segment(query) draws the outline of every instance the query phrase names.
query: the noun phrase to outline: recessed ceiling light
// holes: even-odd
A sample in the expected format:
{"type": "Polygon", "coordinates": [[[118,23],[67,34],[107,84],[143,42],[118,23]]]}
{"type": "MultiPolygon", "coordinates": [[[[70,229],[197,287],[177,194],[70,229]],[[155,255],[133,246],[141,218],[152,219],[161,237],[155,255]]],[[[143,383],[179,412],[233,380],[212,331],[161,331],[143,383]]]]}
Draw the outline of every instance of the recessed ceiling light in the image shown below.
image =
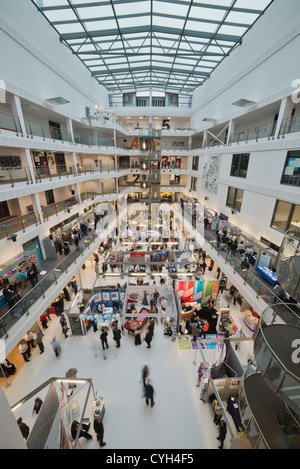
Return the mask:
{"type": "Polygon", "coordinates": [[[46,99],[46,103],[47,102],[53,105],[58,105],[70,103],[71,102],[65,99],[66,98],[59,97],[55,97],[57,98],[52,98],[46,99]]]}
{"type": "Polygon", "coordinates": [[[251,101],[246,99],[241,99],[233,103],[232,104],[232,105],[240,107],[246,107],[256,104],[256,102],[255,101],[251,101]]]}
{"type": "Polygon", "coordinates": [[[209,118],[204,118],[203,121],[208,122],[213,122],[213,124],[216,120],[217,119],[209,118]]]}

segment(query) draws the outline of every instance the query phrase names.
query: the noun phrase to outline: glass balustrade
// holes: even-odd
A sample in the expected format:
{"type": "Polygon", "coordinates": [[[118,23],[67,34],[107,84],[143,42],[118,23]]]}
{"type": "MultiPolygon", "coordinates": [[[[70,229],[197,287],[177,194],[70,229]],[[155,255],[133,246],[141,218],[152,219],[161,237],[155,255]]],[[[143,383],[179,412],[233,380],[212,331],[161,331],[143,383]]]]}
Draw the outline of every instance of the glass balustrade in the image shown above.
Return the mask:
{"type": "Polygon", "coordinates": [[[0,224],[0,239],[8,238],[11,235],[18,232],[23,231],[28,227],[35,224],[36,225],[40,223],[40,218],[34,212],[30,212],[30,213],[6,220],[0,224]]]}
{"type": "Polygon", "coordinates": [[[27,182],[28,184],[32,182],[32,180],[29,168],[25,167],[3,167],[1,168],[0,169],[0,184],[11,184],[12,186],[16,183],[21,182],[27,182]]]}
{"type": "Polygon", "coordinates": [[[269,122],[271,123],[262,124],[257,126],[253,128],[243,130],[243,131],[232,133],[229,138],[229,144],[261,139],[262,138],[272,138],[275,134],[276,126],[276,122],[269,122]]]}
{"type": "Polygon", "coordinates": [[[36,304],[45,296],[46,292],[54,286],[60,278],[65,274],[69,267],[73,265],[81,255],[83,255],[85,252],[98,237],[102,233],[108,228],[109,223],[114,220],[113,215],[103,219],[102,228],[97,229],[97,232],[94,231],[80,241],[78,246],[61,262],[50,272],[34,287],[0,319],[0,338],[5,337],[11,327],[12,328],[19,320],[19,319],[29,314],[30,307],[36,304]]]}
{"type": "Polygon", "coordinates": [[[9,131],[18,133],[22,133],[22,131],[20,123],[19,118],[11,114],[3,112],[0,112],[0,130],[9,131]]]}
{"type": "Polygon", "coordinates": [[[283,120],[280,128],[279,135],[282,136],[287,135],[291,133],[300,132],[300,115],[297,115],[290,117],[283,120]]]}

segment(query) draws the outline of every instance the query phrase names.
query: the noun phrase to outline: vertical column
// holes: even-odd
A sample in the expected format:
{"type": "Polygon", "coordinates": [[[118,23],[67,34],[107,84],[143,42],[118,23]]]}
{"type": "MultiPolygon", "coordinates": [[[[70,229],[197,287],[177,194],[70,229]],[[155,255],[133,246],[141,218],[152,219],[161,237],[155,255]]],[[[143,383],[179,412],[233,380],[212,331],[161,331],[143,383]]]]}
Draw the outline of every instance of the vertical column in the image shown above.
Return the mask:
{"type": "Polygon", "coordinates": [[[150,89],[149,94],[149,104],[150,108],[149,123],[149,129],[152,129],[152,89],[150,89]]]}
{"type": "MultiPolygon", "coordinates": [[[[13,112],[13,114],[17,116],[19,120],[22,132],[25,137],[27,134],[25,122],[24,118],[21,104],[19,96],[13,95],[13,98],[11,103],[13,112]]],[[[34,169],[30,151],[29,149],[25,149],[26,163],[29,169],[32,181],[35,181],[35,171],[34,169]]]]}
{"type": "Polygon", "coordinates": [[[74,137],[72,121],[69,117],[66,122],[67,128],[68,133],[70,134],[71,140],[74,144],[74,137]]]}
{"type": "Polygon", "coordinates": [[[202,149],[206,148],[207,144],[207,131],[204,131],[203,138],[202,149]]]}
{"type": "MultiPolygon", "coordinates": [[[[117,145],[116,134],[116,129],[114,129],[114,139],[115,159],[115,167],[116,173],[119,173],[118,172],[117,155],[116,152],[117,145]]],[[[116,179],[116,191],[118,195],[119,193],[119,189],[118,178],[118,174],[117,174],[116,179]]]]}
{"type": "Polygon", "coordinates": [[[228,127],[228,133],[226,141],[226,145],[228,145],[230,140],[231,134],[234,132],[235,120],[230,120],[228,127]]]}
{"type": "Polygon", "coordinates": [[[291,116],[294,104],[292,101],[291,97],[287,97],[283,99],[282,99],[281,103],[277,122],[275,131],[274,138],[278,138],[280,130],[283,120],[288,118],[291,116]]]}
{"type": "Polygon", "coordinates": [[[189,136],[188,139],[188,150],[191,150],[192,148],[192,136],[189,136]]]}
{"type": "Polygon", "coordinates": [[[41,205],[39,197],[39,194],[32,194],[31,196],[31,200],[33,208],[34,211],[37,218],[41,222],[43,221],[43,217],[41,205]]]}

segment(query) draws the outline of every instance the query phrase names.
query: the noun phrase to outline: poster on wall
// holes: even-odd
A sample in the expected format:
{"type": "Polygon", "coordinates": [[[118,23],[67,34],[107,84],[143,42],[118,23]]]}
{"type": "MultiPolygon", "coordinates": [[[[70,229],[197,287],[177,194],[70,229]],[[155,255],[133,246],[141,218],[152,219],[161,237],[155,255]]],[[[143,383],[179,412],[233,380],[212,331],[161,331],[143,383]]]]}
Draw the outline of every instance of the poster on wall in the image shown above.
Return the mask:
{"type": "Polygon", "coordinates": [[[271,258],[265,251],[262,251],[260,255],[260,256],[257,268],[258,267],[264,267],[268,268],[270,264],[271,258]]]}
{"type": "Polygon", "coordinates": [[[219,286],[219,281],[205,281],[204,283],[202,300],[201,304],[203,307],[207,306],[208,302],[211,296],[216,302],[219,286]]]}
{"type": "Polygon", "coordinates": [[[202,182],[202,186],[208,191],[212,193],[217,193],[218,187],[218,182],[220,167],[221,158],[220,155],[207,155],[203,168],[202,182]]]}

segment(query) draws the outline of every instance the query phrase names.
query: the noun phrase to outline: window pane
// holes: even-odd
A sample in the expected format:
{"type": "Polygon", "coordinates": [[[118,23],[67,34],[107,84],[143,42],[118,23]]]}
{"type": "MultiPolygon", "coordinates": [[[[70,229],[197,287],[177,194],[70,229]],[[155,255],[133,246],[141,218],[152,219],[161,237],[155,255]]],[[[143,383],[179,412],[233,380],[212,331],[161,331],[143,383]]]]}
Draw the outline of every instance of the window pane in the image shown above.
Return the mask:
{"type": "Polygon", "coordinates": [[[234,205],[235,210],[240,211],[241,209],[242,202],[243,198],[243,190],[237,189],[236,192],[235,207],[234,205]]]}
{"type": "Polygon", "coordinates": [[[249,154],[242,154],[241,157],[240,163],[240,167],[239,176],[245,178],[247,174],[248,165],[249,161],[249,154]]]}
{"type": "Polygon", "coordinates": [[[287,227],[287,222],[290,214],[291,208],[292,205],[290,203],[281,201],[277,201],[275,208],[272,225],[272,228],[274,228],[282,232],[285,232],[287,227]]]}
{"type": "Polygon", "coordinates": [[[232,208],[234,208],[235,191],[235,189],[230,187],[228,189],[227,201],[226,205],[232,208]]]}
{"type": "Polygon", "coordinates": [[[238,176],[239,174],[239,167],[240,155],[236,154],[237,155],[233,155],[232,160],[231,172],[230,175],[233,176],[238,176]]]}
{"type": "Polygon", "coordinates": [[[300,205],[295,205],[295,207],[293,213],[290,228],[296,227],[300,228],[300,205]]]}
{"type": "Polygon", "coordinates": [[[287,155],[287,160],[285,164],[281,181],[282,184],[287,184],[291,185],[300,186],[300,151],[290,151],[287,155]]]}

